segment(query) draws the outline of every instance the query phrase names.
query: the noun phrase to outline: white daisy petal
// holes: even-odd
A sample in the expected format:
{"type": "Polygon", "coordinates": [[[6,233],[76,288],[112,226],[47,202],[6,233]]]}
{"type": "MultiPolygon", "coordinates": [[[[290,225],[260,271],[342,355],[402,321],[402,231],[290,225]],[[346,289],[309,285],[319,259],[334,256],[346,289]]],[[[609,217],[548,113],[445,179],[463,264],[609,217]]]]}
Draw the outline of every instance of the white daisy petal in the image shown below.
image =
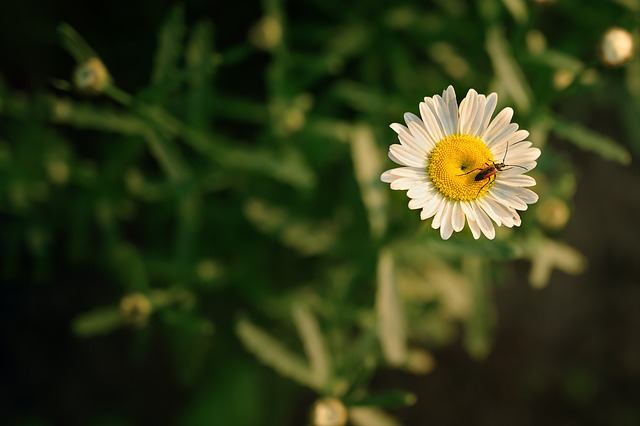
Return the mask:
{"type": "Polygon", "coordinates": [[[423,185],[419,183],[415,184],[412,188],[408,189],[407,194],[408,197],[413,198],[421,198],[425,197],[430,196],[432,195],[431,190],[427,185],[423,185]]]}
{"type": "Polygon", "coordinates": [[[430,203],[424,206],[421,212],[421,220],[425,220],[433,216],[441,209],[442,205],[445,201],[439,194],[434,197],[430,203]]]}
{"type": "Polygon", "coordinates": [[[412,134],[421,145],[426,152],[430,151],[434,147],[437,142],[428,134],[422,122],[419,123],[412,121],[407,124],[412,134]]]}
{"type": "Polygon", "coordinates": [[[483,123],[485,110],[486,101],[486,97],[483,95],[477,95],[477,103],[475,109],[473,113],[473,119],[472,119],[468,134],[472,136],[479,136],[481,128],[483,123]]]}
{"type": "Polygon", "coordinates": [[[476,219],[476,215],[474,210],[469,202],[461,202],[460,205],[467,219],[469,227],[472,232],[474,239],[478,239],[481,234],[481,230],[476,219]]]}
{"type": "Polygon", "coordinates": [[[413,151],[409,150],[401,145],[395,144],[390,146],[389,151],[389,157],[394,161],[399,164],[407,166],[418,167],[426,167],[426,158],[421,158],[415,155],[413,151]]]}
{"type": "Polygon", "coordinates": [[[392,123],[390,126],[390,128],[394,130],[397,134],[400,134],[404,132],[409,133],[409,131],[407,127],[402,124],[398,123],[392,123]]]}
{"type": "Polygon", "coordinates": [[[465,216],[461,206],[459,202],[454,202],[451,216],[453,230],[457,232],[461,231],[463,229],[465,222],[465,216]]]}
{"type": "Polygon", "coordinates": [[[496,133],[501,131],[510,124],[514,112],[512,108],[507,107],[500,111],[496,117],[491,121],[489,125],[480,136],[484,140],[488,143],[496,133]]]}
{"type": "Polygon", "coordinates": [[[452,214],[455,203],[450,201],[445,203],[445,207],[442,213],[440,220],[440,232],[441,238],[445,240],[449,238],[453,234],[452,218],[452,214]]]}
{"type": "Polygon", "coordinates": [[[431,202],[432,198],[428,197],[424,197],[420,198],[414,198],[409,201],[408,206],[411,210],[421,209],[428,205],[431,202]]]}
{"type": "Polygon", "coordinates": [[[516,176],[511,176],[499,179],[501,183],[508,186],[523,187],[528,187],[536,185],[536,181],[532,177],[525,175],[518,175],[516,176]]]}
{"type": "Polygon", "coordinates": [[[458,110],[458,106],[455,91],[451,85],[444,91],[442,96],[447,106],[448,111],[448,115],[451,120],[451,133],[446,134],[449,135],[457,132],[458,128],[459,114],[458,110]]]}
{"type": "Polygon", "coordinates": [[[482,135],[487,128],[497,105],[498,97],[496,93],[492,93],[487,96],[482,118],[480,129],[478,131],[478,135],[482,135]]]}
{"type": "Polygon", "coordinates": [[[506,187],[497,182],[491,189],[491,192],[495,195],[496,199],[502,204],[508,207],[514,208],[518,210],[527,210],[527,204],[522,201],[516,194],[514,190],[519,188],[506,187]]]}
{"type": "Polygon", "coordinates": [[[485,236],[489,239],[495,239],[495,229],[491,221],[484,211],[480,208],[475,208],[474,205],[474,209],[476,213],[476,217],[480,228],[485,236]]]}
{"type": "Polygon", "coordinates": [[[446,215],[446,213],[450,203],[449,200],[443,198],[443,201],[441,202],[439,207],[435,214],[431,225],[433,229],[437,229],[440,227],[443,220],[446,215]]]}
{"type": "Polygon", "coordinates": [[[426,126],[426,130],[427,132],[433,140],[438,142],[446,136],[439,122],[432,111],[432,109],[428,106],[427,101],[434,102],[429,98],[425,98],[425,102],[420,103],[419,107],[421,115],[423,119],[426,126]]]}
{"type": "Polygon", "coordinates": [[[516,143],[523,141],[529,136],[529,132],[525,130],[518,130],[514,132],[506,135],[503,135],[495,138],[489,146],[501,157],[509,146],[508,152],[512,151],[510,148],[516,143]]]}
{"type": "Polygon", "coordinates": [[[519,126],[515,123],[511,123],[504,127],[505,128],[498,129],[490,135],[484,138],[485,142],[486,142],[488,147],[494,149],[502,144],[512,135],[517,131],[519,126]]]}
{"type": "Polygon", "coordinates": [[[471,231],[473,236],[477,241],[481,235],[481,230],[476,220],[474,219],[470,219],[468,218],[467,220],[471,231]]]}
{"type": "Polygon", "coordinates": [[[394,190],[409,190],[413,189],[416,185],[419,185],[419,182],[417,182],[413,179],[409,178],[395,178],[390,184],[390,188],[394,190]]]}
{"type": "Polygon", "coordinates": [[[500,227],[503,223],[502,217],[496,212],[495,206],[491,203],[487,202],[486,197],[478,200],[478,206],[500,227]]]}
{"type": "Polygon", "coordinates": [[[400,167],[398,168],[392,169],[385,172],[385,173],[390,172],[395,176],[400,177],[408,177],[417,179],[426,178],[427,176],[423,168],[407,167],[400,167]]]}
{"type": "Polygon", "coordinates": [[[460,104],[459,132],[459,133],[464,134],[471,135],[470,131],[475,117],[476,110],[478,101],[477,102],[478,95],[476,91],[472,89],[470,89],[465,97],[460,104]]]}
{"type": "Polygon", "coordinates": [[[517,194],[518,198],[519,198],[523,201],[528,204],[532,204],[538,201],[539,197],[536,193],[528,189],[524,188],[519,188],[520,190],[517,194]]]}
{"type": "Polygon", "coordinates": [[[427,146],[422,140],[417,140],[410,132],[404,132],[398,135],[398,139],[402,146],[413,151],[414,155],[422,157],[426,157],[428,151],[427,146]]]}

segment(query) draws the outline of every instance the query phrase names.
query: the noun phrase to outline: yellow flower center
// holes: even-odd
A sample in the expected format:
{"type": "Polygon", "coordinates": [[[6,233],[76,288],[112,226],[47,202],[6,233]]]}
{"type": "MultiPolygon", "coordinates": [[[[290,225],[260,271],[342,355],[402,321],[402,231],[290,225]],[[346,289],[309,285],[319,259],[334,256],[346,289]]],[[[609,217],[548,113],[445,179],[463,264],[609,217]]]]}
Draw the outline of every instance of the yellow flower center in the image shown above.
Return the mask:
{"type": "Polygon", "coordinates": [[[437,190],[446,198],[453,201],[471,201],[482,197],[490,188],[495,180],[495,176],[489,176],[479,180],[475,180],[479,173],[493,165],[494,158],[491,151],[480,138],[474,136],[454,134],[446,137],[437,144],[430,154],[427,169],[429,178],[437,190]]]}

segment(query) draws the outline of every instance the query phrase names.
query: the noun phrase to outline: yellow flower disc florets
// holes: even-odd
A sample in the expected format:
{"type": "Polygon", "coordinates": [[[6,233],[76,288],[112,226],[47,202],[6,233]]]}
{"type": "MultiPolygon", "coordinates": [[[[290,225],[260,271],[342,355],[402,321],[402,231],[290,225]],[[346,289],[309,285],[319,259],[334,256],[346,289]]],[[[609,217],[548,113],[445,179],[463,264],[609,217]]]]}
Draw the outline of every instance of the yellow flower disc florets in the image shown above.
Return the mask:
{"type": "Polygon", "coordinates": [[[446,198],[453,201],[473,201],[483,196],[490,188],[495,180],[495,176],[476,181],[476,177],[481,170],[493,165],[494,158],[490,149],[480,138],[474,136],[454,134],[446,137],[437,144],[430,154],[427,169],[429,178],[437,190],[446,198]]]}

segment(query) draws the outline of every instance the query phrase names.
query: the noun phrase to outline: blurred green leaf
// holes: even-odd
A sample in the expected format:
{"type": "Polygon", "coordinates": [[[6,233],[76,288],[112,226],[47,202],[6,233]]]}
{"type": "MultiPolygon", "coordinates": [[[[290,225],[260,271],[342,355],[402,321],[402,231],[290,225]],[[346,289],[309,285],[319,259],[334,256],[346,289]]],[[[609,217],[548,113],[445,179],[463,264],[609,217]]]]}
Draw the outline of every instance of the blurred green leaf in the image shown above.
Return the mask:
{"type": "Polygon", "coordinates": [[[247,350],[251,352],[262,362],[272,368],[280,374],[314,390],[320,391],[323,384],[317,381],[317,377],[302,358],[288,350],[282,343],[246,319],[239,319],[236,324],[236,332],[239,338],[247,350]]]}
{"type": "Polygon", "coordinates": [[[321,330],[316,317],[308,307],[301,303],[294,303],[292,310],[293,318],[308,359],[309,359],[311,369],[315,377],[314,382],[325,385],[328,383],[331,372],[331,362],[321,330]]]}
{"type": "Polygon", "coordinates": [[[464,343],[467,350],[473,357],[480,359],[485,358],[488,354],[490,350],[493,336],[493,331],[494,317],[492,295],[492,287],[486,274],[484,260],[476,257],[468,256],[464,258],[463,268],[472,285],[472,307],[471,312],[466,322],[465,327],[464,343]]]}
{"type": "Polygon", "coordinates": [[[58,26],[58,32],[61,38],[62,45],[74,58],[77,64],[81,64],[90,59],[98,56],[96,53],[76,30],[66,23],[63,23],[58,26]]]}
{"type": "Polygon", "coordinates": [[[180,5],[176,5],[167,17],[161,29],[158,34],[158,44],[155,55],[151,80],[156,85],[162,84],[173,78],[179,67],[179,63],[183,56],[182,49],[182,42],[185,34],[184,13],[184,8],[180,5]]]}
{"type": "Polygon", "coordinates": [[[186,67],[190,70],[197,70],[198,72],[190,73],[187,80],[188,85],[186,118],[189,125],[196,129],[204,129],[208,127],[208,110],[207,106],[211,102],[210,98],[214,96],[213,91],[214,66],[212,62],[215,60],[213,48],[213,25],[210,21],[207,20],[198,22],[192,30],[186,47],[185,56],[186,67]]]}
{"type": "Polygon", "coordinates": [[[119,328],[123,325],[123,320],[119,308],[115,307],[107,307],[103,308],[97,308],[89,312],[77,316],[73,321],[72,326],[72,330],[74,334],[80,337],[90,337],[107,334],[119,328]]]}
{"type": "Polygon", "coordinates": [[[520,111],[525,114],[530,111],[532,102],[532,92],[520,67],[511,52],[511,47],[509,42],[504,35],[504,30],[498,26],[493,26],[487,30],[486,48],[496,74],[496,84],[503,86],[506,91],[514,101],[520,111]]]}
{"type": "Polygon", "coordinates": [[[271,205],[263,200],[249,199],[244,206],[245,215],[255,226],[263,232],[274,235],[282,241],[282,243],[296,250],[305,255],[316,255],[327,251],[336,241],[338,236],[336,226],[330,222],[320,223],[299,219],[295,217],[284,208],[271,205]]]}
{"type": "Polygon", "coordinates": [[[617,162],[625,165],[631,163],[631,156],[627,149],[620,145],[611,138],[595,131],[589,129],[578,123],[567,122],[556,117],[553,121],[552,130],[559,136],[571,142],[583,150],[590,151],[596,153],[605,159],[617,162]]]}
{"type": "Polygon", "coordinates": [[[350,402],[345,400],[346,405],[350,407],[355,406],[366,406],[384,408],[396,408],[410,406],[415,404],[417,400],[416,395],[410,392],[399,390],[393,390],[380,393],[367,395],[359,399],[354,400],[350,402]]]}
{"type": "Polygon", "coordinates": [[[387,225],[387,193],[383,185],[380,181],[380,176],[383,170],[381,161],[382,155],[375,142],[372,129],[364,125],[360,125],[353,128],[352,132],[351,151],[352,159],[354,167],[354,173],[359,186],[362,199],[367,210],[370,228],[372,234],[375,238],[379,238],[385,233],[387,225]]]}
{"type": "Polygon", "coordinates": [[[524,24],[528,18],[528,14],[527,5],[524,0],[502,0],[504,5],[513,17],[515,21],[520,24],[524,24]]]}
{"type": "Polygon", "coordinates": [[[566,244],[543,238],[532,240],[527,248],[527,255],[531,260],[532,263],[529,275],[529,281],[532,287],[537,288],[543,288],[548,284],[552,271],[556,268],[568,274],[577,275],[584,272],[588,263],[587,258],[580,252],[566,244]]]}
{"type": "Polygon", "coordinates": [[[433,238],[429,235],[423,234],[417,239],[427,248],[434,252],[444,256],[450,256],[469,255],[498,260],[506,260],[518,258],[522,253],[522,249],[514,242],[498,240],[486,240],[482,239],[477,241],[468,239],[455,238],[445,241],[437,238],[433,238]]]}
{"type": "Polygon", "coordinates": [[[350,422],[355,426],[402,426],[399,422],[381,410],[371,407],[352,407],[349,411],[350,422]]]}
{"type": "Polygon", "coordinates": [[[405,362],[407,357],[406,326],[404,310],[400,299],[398,293],[393,256],[389,249],[383,249],[379,255],[377,270],[377,283],[376,302],[377,326],[382,352],[388,363],[393,366],[397,366],[401,365],[405,362]]]}

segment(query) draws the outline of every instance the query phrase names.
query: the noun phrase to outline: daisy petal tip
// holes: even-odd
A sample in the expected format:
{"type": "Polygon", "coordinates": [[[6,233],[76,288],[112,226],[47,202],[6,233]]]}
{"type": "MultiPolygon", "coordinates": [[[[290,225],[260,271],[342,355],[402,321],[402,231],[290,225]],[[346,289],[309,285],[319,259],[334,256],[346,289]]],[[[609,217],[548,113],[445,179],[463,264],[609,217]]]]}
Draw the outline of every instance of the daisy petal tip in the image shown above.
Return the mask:
{"type": "Polygon", "coordinates": [[[394,178],[392,174],[392,170],[388,170],[384,172],[381,174],[380,179],[382,182],[389,183],[393,182],[394,178]]]}

